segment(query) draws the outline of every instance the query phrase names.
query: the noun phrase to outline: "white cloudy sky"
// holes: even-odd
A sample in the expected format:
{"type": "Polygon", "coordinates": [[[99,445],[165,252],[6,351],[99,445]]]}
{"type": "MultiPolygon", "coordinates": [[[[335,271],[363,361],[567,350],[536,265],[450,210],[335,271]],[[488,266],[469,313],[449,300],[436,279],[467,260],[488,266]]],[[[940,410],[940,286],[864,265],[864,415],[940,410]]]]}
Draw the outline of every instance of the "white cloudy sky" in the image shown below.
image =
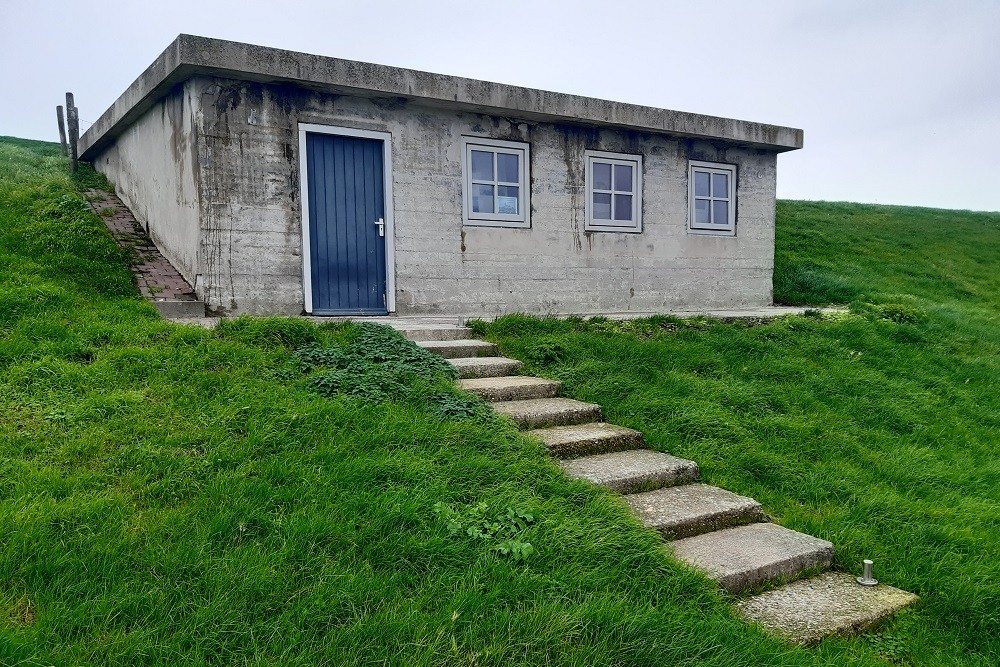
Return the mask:
{"type": "Polygon", "coordinates": [[[180,0],[152,2],[108,0],[101,2],[0,0],[0,92],[0,134],[49,140],[57,138],[54,107],[72,89],[83,123],[95,120],[179,32],[188,33],[668,108],[792,126],[805,129],[805,149],[779,157],[778,192],[783,198],[841,200],[1000,211],[1000,0],[714,0],[710,2],[615,0],[390,1],[288,0],[227,2],[180,0]]]}

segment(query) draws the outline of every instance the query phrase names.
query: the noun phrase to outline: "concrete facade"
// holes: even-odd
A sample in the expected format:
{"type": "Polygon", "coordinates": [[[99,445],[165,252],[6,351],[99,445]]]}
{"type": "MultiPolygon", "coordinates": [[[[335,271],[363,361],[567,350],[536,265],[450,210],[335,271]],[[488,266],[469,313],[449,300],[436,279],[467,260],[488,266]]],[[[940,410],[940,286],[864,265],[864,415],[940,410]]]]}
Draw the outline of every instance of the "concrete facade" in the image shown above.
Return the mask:
{"type": "Polygon", "coordinates": [[[158,244],[211,308],[221,313],[303,313],[303,246],[298,125],[307,123],[390,133],[392,148],[392,199],[396,312],[403,314],[497,315],[506,312],[579,314],[770,306],[777,153],[802,146],[801,131],[532,90],[181,35],[82,139],[83,156],[106,174],[158,244]],[[530,147],[530,229],[463,226],[463,136],[526,142],[530,147]],[[642,155],[642,233],[588,232],[584,228],[584,150],[642,155]],[[688,163],[692,160],[736,165],[736,234],[729,236],[692,233],[688,228],[688,163]]]}

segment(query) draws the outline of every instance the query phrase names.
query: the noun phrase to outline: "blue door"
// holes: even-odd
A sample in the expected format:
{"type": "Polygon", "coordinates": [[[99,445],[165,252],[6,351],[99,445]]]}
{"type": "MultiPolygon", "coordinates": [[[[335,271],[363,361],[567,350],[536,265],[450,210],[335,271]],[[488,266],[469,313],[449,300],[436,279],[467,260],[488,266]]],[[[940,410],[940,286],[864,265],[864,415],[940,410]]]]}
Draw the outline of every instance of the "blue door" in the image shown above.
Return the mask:
{"type": "Polygon", "coordinates": [[[383,144],[382,140],[313,133],[306,133],[306,143],[311,280],[312,312],[319,315],[386,314],[386,255],[383,144]]]}

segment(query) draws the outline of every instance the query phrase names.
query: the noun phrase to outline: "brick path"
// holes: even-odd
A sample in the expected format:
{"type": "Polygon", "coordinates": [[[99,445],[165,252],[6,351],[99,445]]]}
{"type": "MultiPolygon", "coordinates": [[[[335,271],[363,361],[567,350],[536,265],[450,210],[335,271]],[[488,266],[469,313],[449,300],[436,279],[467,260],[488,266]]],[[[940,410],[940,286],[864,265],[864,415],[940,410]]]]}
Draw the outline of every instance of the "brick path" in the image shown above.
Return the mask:
{"type": "Polygon", "coordinates": [[[141,226],[118,196],[103,190],[87,190],[87,198],[95,212],[102,218],[118,245],[134,251],[135,258],[131,268],[140,291],[144,297],[153,302],[174,301],[199,301],[192,287],[160,252],[141,226]]]}

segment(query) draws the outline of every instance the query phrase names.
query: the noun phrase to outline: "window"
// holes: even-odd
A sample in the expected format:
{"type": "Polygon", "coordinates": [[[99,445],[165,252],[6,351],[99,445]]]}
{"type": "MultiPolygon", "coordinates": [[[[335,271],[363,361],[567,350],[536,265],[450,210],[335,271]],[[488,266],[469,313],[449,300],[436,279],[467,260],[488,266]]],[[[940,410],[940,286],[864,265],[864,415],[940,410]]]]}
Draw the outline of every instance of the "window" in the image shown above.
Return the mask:
{"type": "Polygon", "coordinates": [[[585,229],[591,231],[641,232],[642,156],[586,151],[586,220],[585,229]]]}
{"type": "Polygon", "coordinates": [[[464,169],[463,193],[464,223],[468,225],[511,227],[529,227],[527,185],[529,181],[527,173],[529,152],[527,144],[489,139],[463,137],[464,169]]]}
{"type": "Polygon", "coordinates": [[[691,161],[689,169],[689,228],[696,232],[712,232],[733,235],[735,231],[735,201],[736,167],[732,165],[691,161]]]}

